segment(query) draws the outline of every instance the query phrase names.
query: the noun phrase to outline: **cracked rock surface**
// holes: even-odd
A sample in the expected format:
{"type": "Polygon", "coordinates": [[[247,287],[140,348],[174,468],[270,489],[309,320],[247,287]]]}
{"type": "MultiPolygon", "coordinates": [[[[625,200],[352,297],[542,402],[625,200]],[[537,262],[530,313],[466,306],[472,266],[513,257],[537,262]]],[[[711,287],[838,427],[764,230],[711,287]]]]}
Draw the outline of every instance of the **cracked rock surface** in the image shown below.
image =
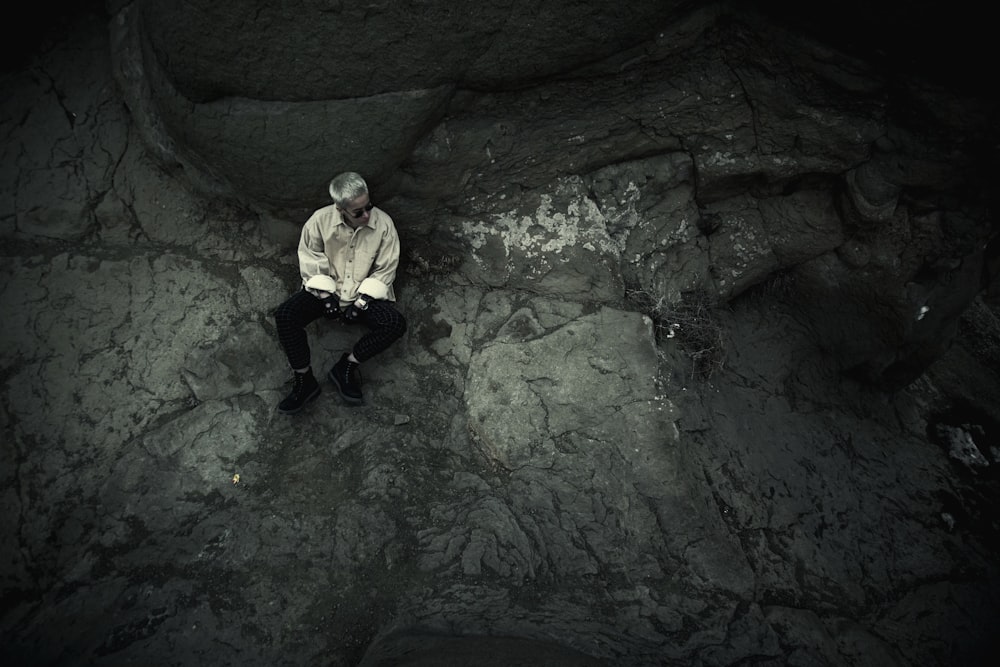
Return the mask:
{"type": "MultiPolygon", "coordinates": [[[[23,69],[3,74],[0,302],[7,318],[0,330],[0,529],[0,655],[6,664],[472,665],[980,665],[994,656],[1000,596],[998,494],[1000,455],[1000,304],[994,236],[969,170],[980,108],[921,87],[924,104],[902,113],[887,85],[857,61],[814,44],[794,58],[780,52],[755,23],[714,22],[714,11],[696,12],[632,50],[613,44],[588,66],[541,86],[507,87],[501,36],[488,43],[467,75],[498,88],[396,112],[420,117],[389,139],[383,207],[398,220],[406,256],[397,285],[408,334],[364,368],[365,406],[346,408],[329,382],[305,412],[290,418],[274,410],[290,382],[270,313],[298,284],[294,249],[301,220],[216,188],[231,164],[165,159],[176,147],[233,140],[202,123],[212,104],[226,133],[255,125],[273,101],[208,100],[212,77],[246,71],[247,63],[219,61],[196,71],[179,49],[171,105],[197,96],[196,131],[149,120],[176,111],[128,86],[157,81],[122,69],[136,55],[122,26],[177,15],[177,3],[124,6],[108,18],[85,14],[23,69]],[[595,108],[591,76],[611,98],[595,108]],[[935,124],[917,112],[948,109],[935,124]]],[[[323,319],[308,328],[319,376],[360,333],[323,319]]],[[[198,42],[203,26],[179,20],[154,37],[160,50],[198,42]]],[[[421,70],[408,66],[365,85],[364,95],[391,94],[394,79],[412,83],[421,70]]],[[[212,46],[235,58],[249,48],[240,41],[212,46]]],[[[253,77],[235,78],[232,91],[252,95],[253,77]]],[[[577,44],[560,48],[560,63],[577,63],[577,44]]],[[[258,25],[286,29],[271,7],[258,25]]],[[[229,148],[250,156],[272,138],[229,148]]],[[[446,88],[453,67],[448,59],[434,76],[446,88]]]]}

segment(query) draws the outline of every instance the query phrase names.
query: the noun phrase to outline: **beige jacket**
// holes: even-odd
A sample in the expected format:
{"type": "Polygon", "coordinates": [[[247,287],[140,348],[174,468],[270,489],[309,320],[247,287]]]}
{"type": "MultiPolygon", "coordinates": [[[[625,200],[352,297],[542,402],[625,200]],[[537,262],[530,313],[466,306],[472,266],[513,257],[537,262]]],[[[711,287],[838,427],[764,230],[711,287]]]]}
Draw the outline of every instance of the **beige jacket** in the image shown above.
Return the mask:
{"type": "Polygon", "coordinates": [[[368,224],[355,230],[345,223],[335,205],[329,205],[314,212],[302,228],[298,250],[298,259],[303,285],[314,275],[328,275],[336,281],[336,293],[343,307],[357,299],[362,281],[371,279],[385,285],[386,295],[369,294],[376,297],[396,301],[392,285],[398,268],[400,249],[399,239],[393,221],[389,215],[377,207],[372,209],[368,224]]]}

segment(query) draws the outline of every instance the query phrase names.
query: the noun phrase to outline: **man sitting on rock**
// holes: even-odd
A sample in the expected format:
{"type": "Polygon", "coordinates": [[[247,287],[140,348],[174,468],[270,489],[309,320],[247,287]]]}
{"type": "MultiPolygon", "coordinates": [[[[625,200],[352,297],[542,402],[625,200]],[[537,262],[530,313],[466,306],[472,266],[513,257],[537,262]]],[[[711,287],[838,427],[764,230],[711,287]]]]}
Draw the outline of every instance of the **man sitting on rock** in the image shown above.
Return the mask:
{"type": "Polygon", "coordinates": [[[303,287],[275,310],[275,318],[279,339],[293,371],[293,386],[290,394],[279,403],[278,411],[294,415],[320,394],[320,388],[313,374],[305,326],[321,317],[362,323],[369,329],[333,367],[328,376],[348,405],[363,404],[359,365],[385,350],[406,332],[406,323],[402,314],[394,307],[395,295],[392,287],[399,260],[400,247],[396,229],[390,216],[371,203],[366,182],[358,173],[346,172],[335,177],[328,187],[334,203],[314,211],[302,229],[297,253],[303,287]]]}

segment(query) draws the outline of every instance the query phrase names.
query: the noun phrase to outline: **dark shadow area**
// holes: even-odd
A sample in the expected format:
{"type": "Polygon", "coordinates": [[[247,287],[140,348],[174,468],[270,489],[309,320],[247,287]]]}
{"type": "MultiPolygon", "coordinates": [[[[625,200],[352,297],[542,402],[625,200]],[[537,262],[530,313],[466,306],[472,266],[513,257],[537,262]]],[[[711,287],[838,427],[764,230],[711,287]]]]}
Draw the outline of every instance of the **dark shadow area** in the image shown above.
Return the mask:
{"type": "Polygon", "coordinates": [[[979,3],[948,3],[929,0],[903,2],[898,0],[801,3],[784,0],[769,0],[757,5],[761,11],[780,24],[803,32],[879,66],[887,74],[918,74],[941,85],[973,96],[988,98],[992,93],[983,78],[984,67],[992,60],[994,34],[993,21],[988,17],[989,5],[979,3]]]}
{"type": "Polygon", "coordinates": [[[3,21],[2,34],[0,38],[0,75],[24,69],[35,55],[49,50],[54,42],[62,39],[73,24],[83,15],[94,14],[107,17],[105,3],[100,0],[82,0],[75,2],[68,0],[42,0],[35,2],[25,3],[3,21]]]}

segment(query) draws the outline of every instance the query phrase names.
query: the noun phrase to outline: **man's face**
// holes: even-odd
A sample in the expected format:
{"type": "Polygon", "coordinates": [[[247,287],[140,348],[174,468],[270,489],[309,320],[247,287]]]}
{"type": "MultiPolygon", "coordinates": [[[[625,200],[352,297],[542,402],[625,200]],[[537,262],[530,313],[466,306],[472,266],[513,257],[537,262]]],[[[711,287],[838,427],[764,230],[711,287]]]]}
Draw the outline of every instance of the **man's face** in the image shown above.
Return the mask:
{"type": "Polygon", "coordinates": [[[370,218],[370,212],[373,206],[370,201],[369,193],[366,193],[350,201],[343,207],[338,207],[342,215],[349,224],[356,227],[366,225],[370,218]]]}

